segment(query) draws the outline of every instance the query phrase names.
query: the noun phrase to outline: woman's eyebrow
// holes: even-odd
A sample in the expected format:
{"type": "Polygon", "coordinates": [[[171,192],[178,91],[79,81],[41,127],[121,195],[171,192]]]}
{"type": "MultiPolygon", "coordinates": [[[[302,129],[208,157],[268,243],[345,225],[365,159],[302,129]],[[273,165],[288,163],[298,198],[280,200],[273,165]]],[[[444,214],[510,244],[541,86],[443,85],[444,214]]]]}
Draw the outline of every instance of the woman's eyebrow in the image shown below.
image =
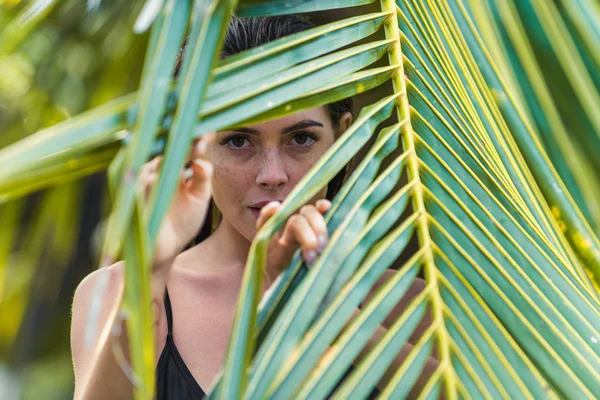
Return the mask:
{"type": "MultiPolygon", "coordinates": [[[[314,126],[324,127],[324,125],[316,120],[307,119],[296,123],[290,126],[283,129],[281,134],[284,134],[314,126]]],[[[258,130],[246,127],[238,127],[230,130],[233,132],[252,134],[259,134],[258,130]]]]}
{"type": "Polygon", "coordinates": [[[282,134],[284,134],[292,132],[297,130],[304,129],[309,127],[318,126],[323,127],[324,125],[318,121],[307,119],[308,120],[303,120],[290,126],[285,128],[282,130],[282,134]]]}
{"type": "Polygon", "coordinates": [[[239,128],[234,128],[230,130],[233,132],[243,133],[252,134],[259,134],[259,131],[251,128],[243,127],[237,127],[239,128]]]}

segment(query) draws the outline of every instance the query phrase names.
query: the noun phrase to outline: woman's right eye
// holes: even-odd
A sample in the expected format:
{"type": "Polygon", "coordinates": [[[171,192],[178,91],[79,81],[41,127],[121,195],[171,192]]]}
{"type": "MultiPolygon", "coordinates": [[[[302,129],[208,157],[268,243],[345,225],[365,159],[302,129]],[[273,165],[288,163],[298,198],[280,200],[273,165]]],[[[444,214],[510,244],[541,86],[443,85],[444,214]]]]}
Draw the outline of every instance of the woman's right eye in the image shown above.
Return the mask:
{"type": "Polygon", "coordinates": [[[244,148],[250,146],[250,142],[245,136],[235,135],[236,136],[231,136],[225,139],[222,143],[226,145],[231,148],[238,149],[244,148]]]}

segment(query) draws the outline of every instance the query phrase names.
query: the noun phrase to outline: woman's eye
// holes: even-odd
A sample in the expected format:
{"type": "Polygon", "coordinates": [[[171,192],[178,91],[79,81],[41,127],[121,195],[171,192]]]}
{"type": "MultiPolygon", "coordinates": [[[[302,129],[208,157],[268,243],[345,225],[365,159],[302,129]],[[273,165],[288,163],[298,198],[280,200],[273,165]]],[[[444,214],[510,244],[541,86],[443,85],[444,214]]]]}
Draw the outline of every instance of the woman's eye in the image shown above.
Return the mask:
{"type": "Polygon", "coordinates": [[[241,148],[248,147],[250,144],[249,140],[246,137],[242,136],[234,136],[227,139],[226,138],[225,144],[226,144],[231,147],[236,148],[241,148]]]}
{"type": "Polygon", "coordinates": [[[304,133],[298,133],[297,135],[296,133],[292,139],[292,144],[297,145],[301,145],[301,146],[310,144],[315,141],[315,138],[308,134],[304,133]]]}

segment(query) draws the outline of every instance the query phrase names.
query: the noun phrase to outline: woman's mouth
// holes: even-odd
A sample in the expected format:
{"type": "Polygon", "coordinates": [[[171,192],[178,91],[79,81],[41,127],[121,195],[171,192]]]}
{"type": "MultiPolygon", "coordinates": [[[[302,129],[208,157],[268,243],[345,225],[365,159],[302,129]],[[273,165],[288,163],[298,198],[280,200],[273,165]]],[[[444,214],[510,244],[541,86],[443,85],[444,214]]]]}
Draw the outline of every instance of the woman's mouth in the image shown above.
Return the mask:
{"type": "Polygon", "coordinates": [[[250,211],[256,219],[260,214],[261,208],[255,207],[248,207],[250,211]]]}
{"type": "Polygon", "coordinates": [[[258,202],[248,207],[250,211],[256,219],[257,218],[258,218],[263,207],[273,202],[277,202],[281,203],[283,201],[281,200],[274,199],[272,200],[267,200],[258,202]]]}

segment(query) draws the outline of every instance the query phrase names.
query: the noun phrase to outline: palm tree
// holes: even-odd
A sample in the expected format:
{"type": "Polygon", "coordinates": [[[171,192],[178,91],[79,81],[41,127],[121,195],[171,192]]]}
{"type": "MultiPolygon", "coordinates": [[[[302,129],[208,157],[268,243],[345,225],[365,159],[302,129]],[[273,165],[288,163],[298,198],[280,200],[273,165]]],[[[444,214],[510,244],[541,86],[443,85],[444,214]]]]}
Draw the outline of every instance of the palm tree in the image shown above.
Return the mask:
{"type": "MultiPolygon", "coordinates": [[[[210,398],[322,398],[329,395],[371,336],[418,275],[424,277],[427,285],[333,394],[334,398],[366,398],[427,312],[432,322],[382,391],[383,398],[407,397],[431,353],[440,363],[421,391],[420,397],[531,398],[592,398],[600,392],[600,238],[600,116],[600,36],[597,5],[591,1],[497,0],[379,1],[377,12],[362,12],[360,7],[375,0],[245,0],[200,0],[194,1],[147,1],[134,27],[138,32],[151,28],[139,90],[36,133],[0,151],[0,197],[9,200],[65,180],[107,168],[113,202],[101,267],[123,256],[127,264],[124,302],[137,398],[151,398],[154,370],[148,268],[157,231],[169,203],[190,142],[207,132],[267,120],[328,103],[390,83],[392,92],[362,109],[355,122],[287,198],[280,212],[263,227],[251,247],[224,370],[210,398]],[[332,239],[309,271],[297,256],[264,299],[260,299],[267,242],[284,221],[342,169],[373,138],[373,144],[345,183],[326,218],[332,239]],[[230,15],[251,16],[320,11],[342,7],[359,7],[356,14],[218,61],[217,56],[230,15]],[[165,159],[149,211],[143,211],[136,192],[136,175],[146,159],[164,150],[165,159]],[[347,322],[382,273],[393,266],[397,271],[363,307],[359,317],[347,322]],[[177,81],[171,83],[173,66],[187,27],[189,52],[177,81]],[[379,59],[385,66],[371,66],[379,59]]],[[[91,312],[89,333],[93,337],[95,316],[91,312]]]]}

